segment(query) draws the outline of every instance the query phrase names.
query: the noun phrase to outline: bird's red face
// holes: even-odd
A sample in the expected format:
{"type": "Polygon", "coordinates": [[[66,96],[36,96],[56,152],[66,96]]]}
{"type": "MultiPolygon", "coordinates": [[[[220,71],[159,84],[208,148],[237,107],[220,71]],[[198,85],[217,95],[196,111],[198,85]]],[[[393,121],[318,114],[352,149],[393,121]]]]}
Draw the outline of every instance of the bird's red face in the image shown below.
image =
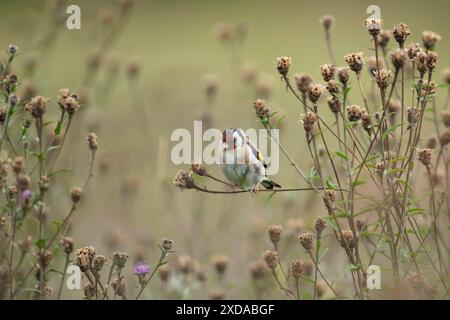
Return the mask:
{"type": "Polygon", "coordinates": [[[230,129],[227,129],[223,131],[222,136],[222,142],[225,150],[234,150],[236,147],[236,138],[234,135],[234,130],[230,129]]]}

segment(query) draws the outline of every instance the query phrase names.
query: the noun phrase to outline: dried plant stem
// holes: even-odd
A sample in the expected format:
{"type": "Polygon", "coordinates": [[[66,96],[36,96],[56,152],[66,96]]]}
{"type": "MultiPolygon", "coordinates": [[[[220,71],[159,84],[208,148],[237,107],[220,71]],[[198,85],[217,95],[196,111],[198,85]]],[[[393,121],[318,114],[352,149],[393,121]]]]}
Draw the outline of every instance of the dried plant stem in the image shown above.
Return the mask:
{"type": "Polygon", "coordinates": [[[370,110],[365,93],[363,89],[363,85],[362,85],[360,72],[357,72],[356,75],[359,88],[363,99],[364,105],[368,113],[370,114],[370,110]]]}
{"type": "Polygon", "coordinates": [[[55,166],[58,158],[66,140],[66,138],[72,122],[72,117],[70,114],[69,116],[65,131],[63,135],[61,143],[59,147],[56,152],[56,154],[53,159],[53,161],[48,171],[50,173],[52,173],[55,166]]]}
{"type": "Polygon", "coordinates": [[[336,297],[337,298],[339,299],[340,297],[339,295],[332,286],[323,274],[320,269],[316,260],[311,252],[308,252],[308,253],[310,257],[313,262],[316,269],[324,281],[331,290],[336,297]]]}
{"type": "Polygon", "coordinates": [[[63,272],[57,295],[57,300],[60,300],[63,289],[65,278],[67,270],[70,260],[70,255],[68,254],[66,254],[65,258],[65,262],[63,270],[63,272]]]}
{"type": "Polygon", "coordinates": [[[325,37],[327,49],[329,56],[330,60],[332,63],[332,64],[336,65],[336,61],[333,50],[331,42],[331,35],[330,28],[325,28],[325,37]]]}
{"type": "Polygon", "coordinates": [[[289,288],[285,288],[280,281],[278,276],[275,270],[273,268],[272,270],[272,274],[279,287],[290,299],[295,300],[297,300],[296,299],[293,293],[289,288]]]}

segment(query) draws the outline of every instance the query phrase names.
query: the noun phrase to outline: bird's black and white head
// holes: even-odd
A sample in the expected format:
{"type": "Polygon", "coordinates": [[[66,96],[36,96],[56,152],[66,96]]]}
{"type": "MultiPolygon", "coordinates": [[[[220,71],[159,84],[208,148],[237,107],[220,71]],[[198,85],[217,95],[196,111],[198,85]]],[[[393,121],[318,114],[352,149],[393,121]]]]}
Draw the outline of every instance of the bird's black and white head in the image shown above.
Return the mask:
{"type": "Polygon", "coordinates": [[[230,129],[225,129],[222,134],[222,145],[225,151],[226,150],[235,150],[235,149],[243,146],[245,142],[245,137],[244,133],[242,129],[228,128],[230,129]]]}

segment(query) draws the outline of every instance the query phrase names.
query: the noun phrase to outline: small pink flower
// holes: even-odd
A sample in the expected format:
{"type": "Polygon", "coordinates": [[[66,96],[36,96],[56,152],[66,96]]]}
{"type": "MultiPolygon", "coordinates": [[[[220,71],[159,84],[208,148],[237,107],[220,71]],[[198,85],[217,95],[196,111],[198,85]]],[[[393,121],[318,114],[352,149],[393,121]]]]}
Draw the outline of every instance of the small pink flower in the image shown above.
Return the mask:
{"type": "Polygon", "coordinates": [[[29,200],[32,196],[32,191],[27,189],[28,190],[24,190],[21,195],[23,200],[25,201],[29,200]]]}
{"type": "Polygon", "coordinates": [[[143,262],[137,262],[135,266],[134,267],[134,274],[139,275],[145,275],[149,273],[150,273],[150,266],[143,262]]]}

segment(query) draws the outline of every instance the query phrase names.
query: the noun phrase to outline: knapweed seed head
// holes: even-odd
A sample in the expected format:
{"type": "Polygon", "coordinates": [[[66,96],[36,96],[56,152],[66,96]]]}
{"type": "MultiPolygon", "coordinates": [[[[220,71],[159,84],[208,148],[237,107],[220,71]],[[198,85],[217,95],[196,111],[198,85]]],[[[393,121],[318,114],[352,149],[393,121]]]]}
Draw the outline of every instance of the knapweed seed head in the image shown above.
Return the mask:
{"type": "Polygon", "coordinates": [[[72,203],[77,204],[81,199],[83,195],[83,191],[80,187],[74,186],[71,191],[70,194],[72,203]]]}
{"type": "Polygon", "coordinates": [[[323,280],[319,280],[318,282],[317,280],[316,287],[317,296],[320,300],[325,294],[328,286],[327,285],[323,280]]]}
{"type": "Polygon", "coordinates": [[[13,170],[16,175],[20,174],[25,168],[25,159],[21,156],[16,156],[14,160],[12,161],[11,166],[13,170]]]}
{"type": "Polygon", "coordinates": [[[321,23],[325,30],[329,30],[333,27],[335,19],[334,18],[332,15],[325,15],[318,21],[321,23]]]}
{"type": "Polygon", "coordinates": [[[428,55],[427,54],[424,50],[420,49],[416,54],[415,57],[415,61],[416,67],[419,72],[421,76],[423,76],[427,70],[428,59],[428,55]]]}
{"type": "Polygon", "coordinates": [[[440,139],[440,143],[444,146],[450,144],[450,128],[446,128],[446,129],[441,135],[440,139]]]}
{"type": "Polygon", "coordinates": [[[406,61],[407,57],[406,51],[403,49],[396,49],[391,52],[391,59],[392,63],[396,69],[399,69],[403,67],[406,61]]]}
{"type": "Polygon", "coordinates": [[[192,258],[185,254],[183,255],[178,256],[177,261],[177,268],[180,272],[184,274],[188,274],[192,272],[193,270],[193,262],[192,258]]]}
{"type": "Polygon", "coordinates": [[[437,61],[439,57],[437,53],[438,52],[433,51],[429,51],[427,54],[427,64],[426,62],[427,67],[430,72],[436,69],[437,63],[437,61]]]}
{"type": "Polygon", "coordinates": [[[375,37],[376,36],[379,34],[382,28],[383,22],[383,20],[378,18],[370,18],[365,20],[365,25],[368,31],[371,35],[375,37]]]}
{"type": "Polygon", "coordinates": [[[348,121],[352,122],[356,122],[360,120],[362,116],[363,113],[359,105],[351,105],[346,108],[347,113],[347,117],[348,121]]]}
{"type": "Polygon", "coordinates": [[[438,141],[436,137],[433,136],[428,138],[426,143],[426,147],[430,149],[435,149],[437,147],[438,141]]]}
{"type": "Polygon", "coordinates": [[[333,203],[336,201],[337,197],[337,193],[336,191],[332,189],[327,189],[329,190],[326,190],[325,194],[328,200],[333,203]]]}
{"type": "Polygon", "coordinates": [[[422,50],[422,49],[419,44],[420,43],[410,43],[407,48],[407,53],[410,60],[415,60],[417,53],[422,50]]]}
{"type": "Polygon", "coordinates": [[[64,251],[67,255],[72,253],[74,248],[74,242],[73,238],[69,237],[65,236],[67,237],[63,237],[60,241],[60,243],[64,251]]]}
{"type": "Polygon", "coordinates": [[[213,265],[218,275],[222,277],[225,273],[229,266],[229,264],[230,260],[228,256],[222,255],[215,257],[213,261],[213,265]]]}
{"type": "Polygon", "coordinates": [[[337,77],[340,82],[344,85],[345,85],[348,83],[349,77],[349,67],[342,67],[337,69],[337,77]]]}
{"type": "Polygon", "coordinates": [[[16,45],[12,44],[11,43],[8,47],[8,53],[13,56],[17,54],[19,49],[18,48],[16,45]]]}
{"type": "Polygon", "coordinates": [[[321,218],[317,218],[319,219],[316,219],[314,224],[314,228],[316,232],[317,238],[321,238],[322,233],[323,231],[327,226],[327,224],[325,220],[321,218]]]}
{"type": "Polygon", "coordinates": [[[392,80],[392,73],[390,70],[386,69],[382,69],[378,72],[377,72],[375,77],[378,85],[380,89],[385,89],[388,87],[392,80]]]}
{"type": "Polygon", "coordinates": [[[417,123],[420,113],[420,111],[418,107],[412,106],[407,108],[407,119],[410,126],[412,126],[417,123]]]}
{"type": "Polygon", "coordinates": [[[364,112],[361,117],[361,122],[363,129],[370,133],[371,130],[373,126],[372,118],[371,115],[366,112],[364,112]]]}
{"type": "Polygon", "coordinates": [[[356,73],[359,73],[361,70],[363,66],[363,53],[361,52],[352,52],[354,53],[350,53],[344,56],[344,58],[350,69],[356,73]]]}
{"type": "Polygon", "coordinates": [[[266,250],[263,255],[264,261],[265,259],[266,264],[269,269],[274,270],[277,268],[278,264],[278,255],[276,251],[270,250],[266,250]]]}
{"type": "Polygon", "coordinates": [[[300,278],[303,272],[305,267],[305,263],[302,261],[304,260],[296,259],[292,261],[291,268],[291,274],[294,279],[296,279],[300,278]]]}
{"type": "Polygon", "coordinates": [[[423,45],[427,50],[434,49],[436,45],[442,38],[440,35],[432,31],[423,31],[421,37],[422,35],[422,39],[423,45]]]}
{"type": "Polygon", "coordinates": [[[179,170],[175,176],[173,182],[176,186],[183,190],[184,189],[190,189],[195,188],[196,184],[190,173],[188,173],[184,170],[179,170]]]}
{"type": "Polygon", "coordinates": [[[335,71],[336,69],[334,64],[325,64],[320,66],[320,72],[325,82],[332,80],[334,77],[335,71]]]}
{"type": "Polygon", "coordinates": [[[443,122],[445,126],[445,127],[449,128],[450,126],[450,111],[445,110],[444,112],[443,110],[441,114],[443,122]]]}
{"type": "Polygon", "coordinates": [[[312,250],[313,246],[313,238],[314,240],[313,234],[309,232],[305,232],[305,233],[300,234],[298,238],[301,244],[306,251],[309,252],[312,250]]]}
{"type": "Polygon", "coordinates": [[[119,270],[124,268],[129,257],[127,253],[123,252],[114,252],[113,254],[113,258],[112,258],[114,266],[119,270]]]}
{"type": "Polygon", "coordinates": [[[22,240],[18,242],[18,246],[20,250],[23,255],[27,254],[31,249],[33,244],[32,237],[28,235],[22,240]]]}
{"type": "Polygon", "coordinates": [[[339,87],[335,80],[329,80],[326,84],[326,90],[333,96],[338,94],[339,92],[339,87]]]}
{"type": "Polygon", "coordinates": [[[16,179],[16,184],[19,191],[22,192],[28,189],[29,189],[31,183],[31,179],[28,175],[20,174],[16,179]]]}
{"type": "Polygon", "coordinates": [[[392,33],[388,30],[382,29],[378,35],[378,44],[379,44],[381,48],[386,48],[389,42],[391,34],[392,33]]]}
{"type": "Polygon", "coordinates": [[[286,76],[288,73],[292,64],[292,59],[291,57],[283,56],[282,57],[278,57],[277,60],[276,64],[278,72],[283,76],[286,76]]]}
{"type": "Polygon", "coordinates": [[[381,70],[382,69],[386,67],[384,61],[385,60],[378,60],[378,64],[377,65],[377,60],[375,56],[369,56],[366,60],[367,67],[369,74],[371,77],[375,77],[378,72],[378,66],[381,70]]]}
{"type": "Polygon", "coordinates": [[[166,251],[171,251],[173,247],[174,242],[172,240],[168,239],[163,239],[162,243],[161,244],[162,248],[166,251]]]}
{"type": "Polygon", "coordinates": [[[21,100],[19,96],[17,94],[13,93],[9,95],[9,101],[12,106],[15,106],[19,104],[21,100]]]}
{"type": "Polygon", "coordinates": [[[70,89],[65,88],[67,89],[62,89],[60,90],[60,94],[57,98],[58,105],[59,105],[61,109],[68,113],[71,116],[75,114],[78,110],[80,107],[79,99],[78,95],[70,92],[70,89]]]}
{"type": "Polygon", "coordinates": [[[38,119],[42,118],[42,117],[46,110],[47,105],[49,101],[49,99],[45,97],[41,96],[34,96],[25,106],[25,110],[26,110],[31,113],[34,118],[38,119]]]}
{"type": "Polygon", "coordinates": [[[422,97],[428,96],[436,94],[438,86],[436,82],[433,80],[432,79],[429,83],[427,80],[422,83],[420,92],[422,97]]]}
{"type": "Polygon", "coordinates": [[[121,278],[116,279],[111,282],[111,285],[113,289],[115,294],[120,297],[125,297],[126,295],[126,285],[124,280],[124,276],[119,277],[121,278]]]}
{"type": "Polygon", "coordinates": [[[332,112],[336,114],[340,113],[341,108],[341,104],[339,99],[338,98],[333,96],[334,97],[331,97],[327,98],[327,102],[329,107],[331,111],[332,112]]]}
{"type": "Polygon", "coordinates": [[[432,155],[432,149],[426,148],[424,148],[418,152],[418,159],[425,167],[429,167],[431,163],[432,155]]]}
{"type": "Polygon", "coordinates": [[[39,182],[39,189],[41,193],[45,193],[49,189],[50,185],[50,178],[49,180],[48,176],[41,176],[39,182]]]}
{"type": "Polygon", "coordinates": [[[93,258],[92,271],[95,273],[99,273],[108,260],[108,258],[102,255],[95,255],[94,260],[93,258]]]}
{"type": "Polygon", "coordinates": [[[265,277],[267,273],[267,270],[265,262],[261,260],[256,260],[258,261],[254,261],[249,264],[249,268],[250,274],[253,280],[257,280],[261,279],[265,277]]]}
{"type": "Polygon", "coordinates": [[[92,132],[88,134],[86,138],[88,142],[88,146],[91,151],[95,152],[98,148],[97,135],[94,133],[92,132]]]}
{"type": "Polygon", "coordinates": [[[83,290],[84,294],[84,298],[87,300],[90,300],[94,298],[95,296],[95,286],[90,283],[86,283],[84,286],[83,290]]]}
{"type": "Polygon", "coordinates": [[[171,273],[171,269],[169,268],[167,264],[165,265],[164,265],[158,269],[158,275],[161,281],[163,282],[167,282],[169,278],[171,273]]]}
{"type": "Polygon", "coordinates": [[[268,232],[269,238],[275,248],[277,248],[279,242],[281,238],[281,234],[283,230],[283,227],[280,225],[273,225],[269,227],[268,232]]]}
{"type": "Polygon", "coordinates": [[[400,23],[398,24],[393,26],[392,31],[393,34],[395,39],[400,46],[403,47],[404,41],[405,43],[407,37],[410,35],[410,31],[408,26],[404,23],[400,23]]]}
{"type": "Polygon", "coordinates": [[[342,247],[351,249],[355,248],[355,240],[353,232],[350,230],[341,230],[343,231],[339,234],[338,232],[340,242],[342,247]]]}
{"type": "Polygon", "coordinates": [[[133,273],[140,276],[144,276],[150,273],[150,266],[144,262],[140,261],[136,263],[134,267],[133,273]]]}
{"type": "Polygon", "coordinates": [[[198,175],[203,176],[207,175],[207,171],[205,167],[202,163],[192,163],[191,166],[191,170],[198,175]]]}
{"type": "Polygon", "coordinates": [[[310,100],[313,104],[316,104],[320,97],[322,92],[322,86],[319,84],[312,84],[309,88],[308,92],[308,96],[310,100]]]}
{"type": "Polygon", "coordinates": [[[315,124],[318,120],[318,118],[316,114],[308,111],[304,117],[303,122],[303,124],[305,131],[310,132],[314,128],[315,124]]]}
{"type": "Polygon", "coordinates": [[[95,248],[91,246],[87,246],[87,247],[80,248],[75,251],[74,256],[74,264],[78,266],[82,272],[84,272],[92,268],[93,259],[94,259],[96,253],[96,249],[95,248]]]}
{"type": "Polygon", "coordinates": [[[256,99],[253,103],[253,107],[257,116],[262,119],[266,119],[269,117],[270,113],[270,111],[267,107],[266,102],[264,99],[256,99]]]}
{"type": "Polygon", "coordinates": [[[313,80],[311,76],[306,74],[296,74],[294,77],[295,82],[298,90],[303,93],[306,94],[308,91],[313,82],[313,80]]]}

